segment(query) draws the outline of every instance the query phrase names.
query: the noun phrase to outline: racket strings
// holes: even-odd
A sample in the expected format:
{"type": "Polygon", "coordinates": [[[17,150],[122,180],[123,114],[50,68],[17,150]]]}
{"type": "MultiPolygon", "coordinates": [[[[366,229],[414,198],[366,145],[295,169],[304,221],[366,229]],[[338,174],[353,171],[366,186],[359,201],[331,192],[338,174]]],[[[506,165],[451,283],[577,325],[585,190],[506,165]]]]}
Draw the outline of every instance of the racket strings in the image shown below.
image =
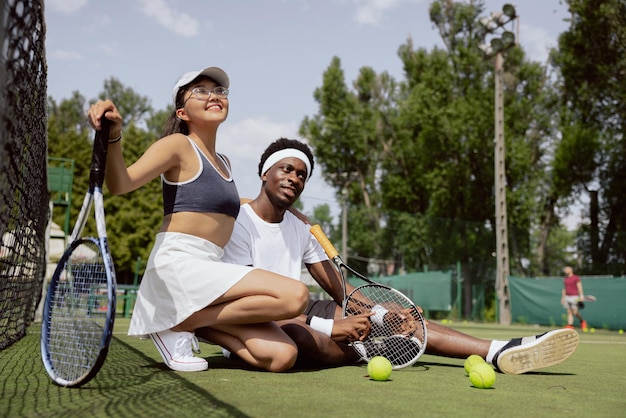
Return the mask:
{"type": "Polygon", "coordinates": [[[354,348],[364,359],[368,360],[375,356],[385,356],[395,368],[401,368],[414,363],[423,353],[426,347],[426,329],[424,319],[411,301],[399,292],[381,285],[369,284],[355,289],[347,298],[344,312],[345,316],[351,316],[383,309],[384,316],[375,314],[370,317],[371,329],[364,341],[353,343],[354,348]],[[381,308],[374,308],[375,304],[381,308]]]}
{"type": "Polygon", "coordinates": [[[357,342],[353,343],[357,352],[365,359],[369,361],[376,356],[382,356],[388,359],[394,369],[405,367],[414,363],[423,352],[421,343],[417,338],[397,335],[379,339],[368,339],[362,342],[357,342]]]}
{"type": "Polygon", "coordinates": [[[107,323],[108,299],[108,282],[103,256],[99,246],[92,241],[82,240],[65,260],[60,277],[50,296],[48,336],[46,336],[48,345],[48,358],[57,376],[68,381],[75,381],[89,371],[97,360],[100,353],[103,333],[107,323]]]}

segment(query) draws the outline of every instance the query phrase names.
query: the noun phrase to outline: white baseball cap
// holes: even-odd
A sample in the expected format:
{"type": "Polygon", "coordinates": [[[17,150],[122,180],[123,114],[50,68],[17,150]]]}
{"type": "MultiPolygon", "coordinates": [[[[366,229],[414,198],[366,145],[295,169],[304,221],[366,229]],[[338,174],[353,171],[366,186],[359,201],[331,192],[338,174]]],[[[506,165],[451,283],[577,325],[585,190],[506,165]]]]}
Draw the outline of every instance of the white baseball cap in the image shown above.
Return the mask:
{"type": "Polygon", "coordinates": [[[188,72],[181,76],[174,86],[173,89],[173,98],[175,103],[176,97],[180,89],[186,86],[191,83],[196,79],[201,76],[206,76],[210,78],[215,81],[218,85],[229,89],[229,78],[225,71],[220,68],[216,67],[208,67],[202,70],[192,71],[188,72]]]}

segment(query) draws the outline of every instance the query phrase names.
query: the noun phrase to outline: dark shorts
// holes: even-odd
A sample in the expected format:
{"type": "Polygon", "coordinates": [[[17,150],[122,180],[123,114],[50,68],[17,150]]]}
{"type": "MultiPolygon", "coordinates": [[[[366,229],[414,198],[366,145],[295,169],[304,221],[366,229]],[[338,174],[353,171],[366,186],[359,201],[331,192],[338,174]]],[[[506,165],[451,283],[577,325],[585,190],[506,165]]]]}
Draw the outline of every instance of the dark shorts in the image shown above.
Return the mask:
{"type": "Polygon", "coordinates": [[[309,304],[304,312],[305,315],[310,316],[315,316],[327,319],[334,319],[335,311],[338,306],[336,302],[332,300],[309,300],[309,304]]]}

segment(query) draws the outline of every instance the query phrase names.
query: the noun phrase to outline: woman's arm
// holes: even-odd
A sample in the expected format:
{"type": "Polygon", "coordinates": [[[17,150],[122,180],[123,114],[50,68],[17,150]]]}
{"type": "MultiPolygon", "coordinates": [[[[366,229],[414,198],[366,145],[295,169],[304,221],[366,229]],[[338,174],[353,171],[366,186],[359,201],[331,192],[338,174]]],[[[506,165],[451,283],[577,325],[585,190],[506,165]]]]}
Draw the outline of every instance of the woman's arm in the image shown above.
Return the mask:
{"type": "Polygon", "coordinates": [[[123,194],[134,190],[144,185],[162,173],[180,165],[180,154],[182,135],[175,134],[156,142],[133,164],[127,168],[122,151],[122,140],[115,140],[122,134],[122,118],[113,102],[109,100],[95,102],[88,111],[89,122],[93,128],[97,130],[101,129],[101,123],[103,116],[112,122],[109,141],[114,141],[109,144],[107,156],[107,169],[105,175],[106,185],[110,192],[115,195],[123,194]]]}

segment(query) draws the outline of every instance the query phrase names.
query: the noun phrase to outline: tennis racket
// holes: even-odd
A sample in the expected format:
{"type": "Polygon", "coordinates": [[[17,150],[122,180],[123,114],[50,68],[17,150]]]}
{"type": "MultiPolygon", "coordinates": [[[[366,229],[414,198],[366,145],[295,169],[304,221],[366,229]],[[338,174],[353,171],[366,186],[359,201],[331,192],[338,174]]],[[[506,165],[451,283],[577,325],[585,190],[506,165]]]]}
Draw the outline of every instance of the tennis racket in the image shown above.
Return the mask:
{"type": "Polygon", "coordinates": [[[595,296],[591,295],[585,295],[583,299],[579,298],[577,302],[577,307],[580,309],[584,309],[585,307],[585,303],[583,302],[594,302],[598,299],[595,296]]]}
{"type": "Polygon", "coordinates": [[[346,264],[319,225],[314,225],[310,229],[328,256],[336,265],[341,275],[344,299],[342,305],[344,318],[365,313],[375,312],[370,316],[371,328],[364,340],[351,342],[352,346],[362,359],[367,361],[376,356],[384,356],[390,361],[394,370],[413,365],[425,351],[427,342],[427,332],[425,320],[416,306],[409,298],[400,292],[388,286],[373,281],[346,264]],[[366,282],[346,294],[346,273],[349,273],[366,282]]]}
{"type": "Polygon", "coordinates": [[[116,278],[107,240],[102,189],[104,178],[110,123],[107,119],[103,117],[101,130],[95,134],[90,172],[89,185],[81,210],[65,251],[58,264],[50,282],[44,308],[41,341],[42,358],[47,373],[57,385],[68,387],[78,387],[90,381],[98,372],[106,359],[115,317],[116,297],[116,278]],[[81,237],[92,206],[95,201],[95,215],[98,237],[81,237]]]}

